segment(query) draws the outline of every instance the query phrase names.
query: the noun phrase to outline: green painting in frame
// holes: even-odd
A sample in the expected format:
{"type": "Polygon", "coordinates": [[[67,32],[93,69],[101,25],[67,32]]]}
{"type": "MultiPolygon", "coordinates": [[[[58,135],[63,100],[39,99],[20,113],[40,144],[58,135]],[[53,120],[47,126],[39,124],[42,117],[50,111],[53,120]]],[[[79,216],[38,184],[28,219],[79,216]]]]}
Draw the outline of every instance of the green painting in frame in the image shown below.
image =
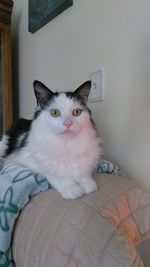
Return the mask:
{"type": "Polygon", "coordinates": [[[51,20],[61,13],[66,9],[72,5],[73,5],[73,0],[28,0],[28,12],[29,16],[28,25],[28,30],[33,33],[40,29],[40,28],[46,24],[51,20]]]}

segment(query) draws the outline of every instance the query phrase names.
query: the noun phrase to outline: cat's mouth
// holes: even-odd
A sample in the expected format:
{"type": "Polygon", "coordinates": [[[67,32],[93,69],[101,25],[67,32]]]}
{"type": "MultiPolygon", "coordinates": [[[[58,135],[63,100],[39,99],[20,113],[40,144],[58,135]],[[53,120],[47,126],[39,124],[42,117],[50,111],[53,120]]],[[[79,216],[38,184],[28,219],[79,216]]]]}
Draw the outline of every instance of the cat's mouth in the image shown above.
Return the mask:
{"type": "Polygon", "coordinates": [[[70,130],[72,129],[65,129],[65,130],[61,132],[61,134],[66,135],[72,135],[74,133],[70,130]]]}

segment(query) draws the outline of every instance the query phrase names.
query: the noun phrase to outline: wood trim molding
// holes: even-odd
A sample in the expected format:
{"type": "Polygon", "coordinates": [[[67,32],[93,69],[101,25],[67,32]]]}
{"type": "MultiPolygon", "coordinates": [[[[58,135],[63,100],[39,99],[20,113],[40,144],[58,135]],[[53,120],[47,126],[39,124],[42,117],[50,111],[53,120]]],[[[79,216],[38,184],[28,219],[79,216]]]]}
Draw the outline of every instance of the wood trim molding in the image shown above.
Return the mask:
{"type": "Polygon", "coordinates": [[[4,30],[1,33],[1,40],[2,58],[2,77],[3,95],[3,110],[4,114],[3,128],[6,129],[12,124],[13,118],[13,110],[12,105],[13,107],[12,98],[12,88],[11,61],[11,33],[10,26],[8,25],[6,25],[4,30]]]}
{"type": "Polygon", "coordinates": [[[2,64],[2,96],[3,116],[3,131],[11,126],[11,125],[13,121],[13,113],[12,92],[12,72],[11,51],[11,16],[13,5],[13,1],[9,0],[0,0],[0,42],[1,56],[1,60],[0,64],[2,64]]]}
{"type": "Polygon", "coordinates": [[[0,21],[6,23],[10,24],[11,22],[11,16],[13,5],[13,1],[9,0],[0,0],[0,21]]]}

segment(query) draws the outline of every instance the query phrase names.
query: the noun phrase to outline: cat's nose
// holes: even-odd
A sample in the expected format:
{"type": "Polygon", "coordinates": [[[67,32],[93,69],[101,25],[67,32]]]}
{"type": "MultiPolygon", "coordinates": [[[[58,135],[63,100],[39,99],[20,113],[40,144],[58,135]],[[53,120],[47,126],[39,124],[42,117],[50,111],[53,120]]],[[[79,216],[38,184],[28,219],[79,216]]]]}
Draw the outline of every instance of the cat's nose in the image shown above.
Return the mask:
{"type": "Polygon", "coordinates": [[[70,128],[73,123],[71,120],[66,120],[65,119],[64,124],[67,128],[70,128]]]}

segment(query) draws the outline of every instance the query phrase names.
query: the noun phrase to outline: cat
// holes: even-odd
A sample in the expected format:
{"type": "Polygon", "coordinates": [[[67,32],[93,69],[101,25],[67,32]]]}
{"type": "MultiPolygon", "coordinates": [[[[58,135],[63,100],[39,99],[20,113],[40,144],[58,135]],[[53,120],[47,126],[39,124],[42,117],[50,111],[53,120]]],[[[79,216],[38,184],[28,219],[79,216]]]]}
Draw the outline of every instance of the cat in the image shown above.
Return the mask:
{"type": "Polygon", "coordinates": [[[92,176],[93,169],[96,167],[97,163],[100,159],[102,153],[101,140],[98,136],[95,129],[94,123],[91,117],[91,112],[87,105],[88,98],[91,86],[91,82],[87,81],[73,92],[53,92],[41,82],[36,80],[33,83],[33,87],[37,102],[37,107],[34,114],[33,120],[20,119],[5,132],[0,142],[0,158],[3,158],[5,163],[16,163],[24,166],[46,177],[52,186],[61,194],[64,199],[74,199],[97,190],[97,185],[92,176]]]}

